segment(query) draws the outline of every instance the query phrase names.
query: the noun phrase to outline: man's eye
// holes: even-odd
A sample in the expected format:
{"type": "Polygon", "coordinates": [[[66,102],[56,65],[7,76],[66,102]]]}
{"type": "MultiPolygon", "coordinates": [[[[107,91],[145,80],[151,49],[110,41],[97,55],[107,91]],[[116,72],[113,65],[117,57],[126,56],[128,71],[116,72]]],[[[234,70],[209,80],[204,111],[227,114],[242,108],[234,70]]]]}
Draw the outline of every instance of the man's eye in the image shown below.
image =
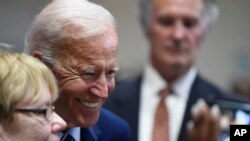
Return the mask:
{"type": "Polygon", "coordinates": [[[115,77],[116,70],[115,72],[115,70],[111,70],[107,72],[107,76],[110,77],[115,77]]]}
{"type": "Polygon", "coordinates": [[[183,24],[184,24],[184,27],[188,28],[186,29],[191,29],[195,27],[197,27],[195,26],[199,23],[198,22],[196,19],[186,19],[183,24]]]}
{"type": "Polygon", "coordinates": [[[158,19],[157,20],[160,25],[165,27],[169,27],[173,25],[174,24],[174,20],[173,19],[169,17],[164,16],[162,17],[158,17],[158,19]]]}
{"type": "Polygon", "coordinates": [[[83,79],[90,79],[94,77],[95,73],[95,71],[93,70],[86,70],[81,74],[83,75],[81,75],[83,79]]]}

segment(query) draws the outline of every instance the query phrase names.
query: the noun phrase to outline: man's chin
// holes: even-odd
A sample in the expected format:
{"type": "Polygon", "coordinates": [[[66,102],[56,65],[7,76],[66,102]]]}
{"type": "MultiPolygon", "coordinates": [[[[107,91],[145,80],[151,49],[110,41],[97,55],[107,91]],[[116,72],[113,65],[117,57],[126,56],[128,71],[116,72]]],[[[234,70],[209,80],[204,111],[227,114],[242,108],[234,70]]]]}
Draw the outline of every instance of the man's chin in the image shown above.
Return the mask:
{"type": "Polygon", "coordinates": [[[81,127],[86,128],[88,128],[94,126],[96,124],[98,120],[94,120],[96,121],[86,122],[81,124],[81,127]]]}
{"type": "Polygon", "coordinates": [[[85,120],[80,123],[81,127],[87,128],[93,126],[97,123],[99,118],[99,114],[95,116],[87,117],[84,119],[85,120]]]}

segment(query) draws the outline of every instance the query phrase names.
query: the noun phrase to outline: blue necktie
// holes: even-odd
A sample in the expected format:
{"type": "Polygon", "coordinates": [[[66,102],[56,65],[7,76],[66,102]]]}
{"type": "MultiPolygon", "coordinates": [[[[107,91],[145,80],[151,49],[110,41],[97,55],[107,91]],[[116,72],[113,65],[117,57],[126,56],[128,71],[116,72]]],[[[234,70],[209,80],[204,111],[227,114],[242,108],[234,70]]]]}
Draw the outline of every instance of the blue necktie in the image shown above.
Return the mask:
{"type": "Polygon", "coordinates": [[[70,134],[67,132],[62,136],[60,141],[75,141],[74,137],[70,134]]]}

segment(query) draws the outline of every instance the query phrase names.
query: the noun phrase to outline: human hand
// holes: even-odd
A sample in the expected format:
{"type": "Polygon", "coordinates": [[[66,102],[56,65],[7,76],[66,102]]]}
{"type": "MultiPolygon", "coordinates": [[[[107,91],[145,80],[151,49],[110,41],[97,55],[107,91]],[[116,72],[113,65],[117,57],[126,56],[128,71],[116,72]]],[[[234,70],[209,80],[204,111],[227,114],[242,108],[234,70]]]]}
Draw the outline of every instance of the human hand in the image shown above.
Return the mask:
{"type": "Polygon", "coordinates": [[[219,140],[220,132],[220,114],[219,107],[216,105],[212,106],[212,108],[209,108],[209,107],[205,102],[203,99],[199,99],[196,104],[192,107],[192,119],[193,120],[189,121],[187,131],[187,141],[217,141],[219,140]]]}

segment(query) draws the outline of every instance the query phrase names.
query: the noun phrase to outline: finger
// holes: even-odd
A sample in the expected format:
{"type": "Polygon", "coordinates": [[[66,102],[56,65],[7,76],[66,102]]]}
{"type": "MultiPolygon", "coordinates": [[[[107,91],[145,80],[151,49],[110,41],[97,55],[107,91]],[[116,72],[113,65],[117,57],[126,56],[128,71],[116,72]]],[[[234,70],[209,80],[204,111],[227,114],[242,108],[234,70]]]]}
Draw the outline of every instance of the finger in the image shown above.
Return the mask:
{"type": "Polygon", "coordinates": [[[193,134],[195,133],[194,128],[194,124],[192,120],[190,120],[187,124],[187,141],[197,140],[198,139],[194,137],[197,137],[193,134]]]}
{"type": "Polygon", "coordinates": [[[208,140],[213,141],[217,141],[219,140],[220,130],[220,114],[221,116],[220,111],[218,105],[214,105],[210,110],[210,118],[208,126],[208,137],[210,137],[210,139],[208,140]]]}
{"type": "Polygon", "coordinates": [[[188,133],[191,139],[191,141],[204,141],[206,139],[208,131],[209,117],[209,109],[207,105],[204,100],[200,99],[199,99],[195,105],[193,106],[192,111],[193,127],[188,129],[188,133]]]}
{"type": "Polygon", "coordinates": [[[192,118],[194,121],[194,125],[197,125],[194,127],[199,127],[204,120],[208,118],[207,116],[209,115],[209,109],[207,105],[203,99],[199,99],[195,105],[193,106],[192,111],[192,118]]]}

